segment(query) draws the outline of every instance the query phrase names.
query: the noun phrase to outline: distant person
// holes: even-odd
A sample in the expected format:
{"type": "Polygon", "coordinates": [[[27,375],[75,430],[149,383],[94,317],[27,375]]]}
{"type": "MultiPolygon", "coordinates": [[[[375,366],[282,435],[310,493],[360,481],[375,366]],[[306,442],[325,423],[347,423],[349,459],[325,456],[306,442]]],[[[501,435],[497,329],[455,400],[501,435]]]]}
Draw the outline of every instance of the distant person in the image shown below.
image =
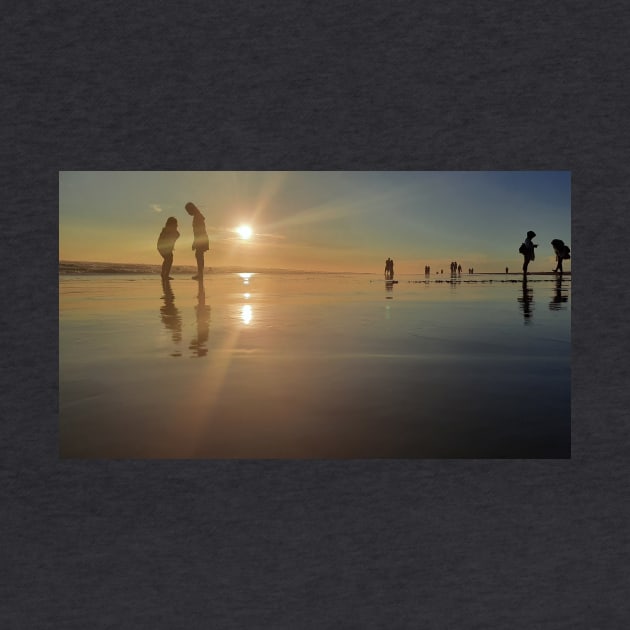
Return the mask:
{"type": "Polygon", "coordinates": [[[385,279],[389,279],[390,277],[391,262],[392,262],[390,258],[388,257],[385,262],[385,272],[384,270],[385,279]]]}
{"type": "Polygon", "coordinates": [[[509,270],[508,271],[508,267],[505,268],[505,273],[508,274],[509,270]]]}
{"type": "Polygon", "coordinates": [[[191,250],[195,251],[195,255],[197,263],[197,274],[191,279],[200,280],[203,278],[204,263],[204,253],[209,250],[209,241],[205,225],[205,218],[197,207],[191,201],[185,205],[186,212],[193,217],[193,230],[194,238],[191,250]]]}
{"type": "Polygon", "coordinates": [[[458,265],[458,272],[461,276],[462,269],[461,265],[462,264],[458,265]]]}
{"type": "Polygon", "coordinates": [[[523,269],[523,273],[526,274],[527,272],[528,266],[531,261],[535,260],[535,248],[539,246],[533,243],[532,239],[536,237],[536,233],[532,231],[528,231],[525,241],[520,245],[519,252],[524,256],[523,269]]]}
{"type": "Polygon", "coordinates": [[[390,274],[389,279],[392,280],[393,280],[394,276],[394,262],[392,258],[390,261],[390,274]]]}
{"type": "Polygon", "coordinates": [[[173,278],[169,276],[173,262],[173,252],[176,241],[180,235],[177,229],[177,219],[173,217],[169,217],[158,238],[157,244],[157,248],[163,259],[161,274],[162,279],[172,280],[173,278]]]}
{"type": "Polygon", "coordinates": [[[563,273],[562,265],[562,261],[566,259],[570,259],[570,248],[564,244],[563,240],[557,239],[550,241],[556,255],[556,268],[552,271],[556,272],[563,273]]]}

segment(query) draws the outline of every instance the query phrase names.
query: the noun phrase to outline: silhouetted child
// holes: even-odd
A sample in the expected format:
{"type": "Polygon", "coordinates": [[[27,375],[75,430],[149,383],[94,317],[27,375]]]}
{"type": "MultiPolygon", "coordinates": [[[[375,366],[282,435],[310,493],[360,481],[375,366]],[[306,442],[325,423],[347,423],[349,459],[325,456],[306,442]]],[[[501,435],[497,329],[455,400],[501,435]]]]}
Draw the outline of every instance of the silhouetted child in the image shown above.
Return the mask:
{"type": "Polygon", "coordinates": [[[531,261],[535,260],[535,248],[539,246],[531,241],[537,235],[532,231],[528,231],[527,236],[525,240],[520,247],[519,251],[524,257],[523,269],[523,273],[527,273],[528,266],[531,261]]]}
{"type": "Polygon", "coordinates": [[[193,217],[193,229],[194,237],[192,246],[192,250],[195,251],[195,255],[197,263],[197,275],[193,276],[193,280],[202,280],[204,267],[204,253],[209,250],[209,241],[205,226],[205,218],[197,207],[190,202],[185,205],[186,212],[193,217]]]}
{"type": "Polygon", "coordinates": [[[557,239],[550,241],[556,255],[556,268],[552,271],[556,272],[563,273],[562,264],[563,259],[570,259],[570,248],[564,244],[563,240],[557,239]]]}
{"type": "Polygon", "coordinates": [[[170,280],[173,279],[169,276],[173,261],[173,252],[175,243],[180,235],[177,229],[177,219],[173,217],[169,217],[166,222],[165,226],[160,233],[157,243],[157,249],[164,259],[162,266],[161,277],[170,280]]]}

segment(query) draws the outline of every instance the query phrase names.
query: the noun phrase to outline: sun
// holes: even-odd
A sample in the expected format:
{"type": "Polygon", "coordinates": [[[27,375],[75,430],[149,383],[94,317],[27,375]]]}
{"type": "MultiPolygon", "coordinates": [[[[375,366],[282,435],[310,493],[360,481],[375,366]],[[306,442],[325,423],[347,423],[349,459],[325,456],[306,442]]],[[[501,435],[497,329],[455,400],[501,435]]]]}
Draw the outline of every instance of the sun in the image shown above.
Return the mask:
{"type": "Polygon", "coordinates": [[[244,225],[240,225],[236,230],[236,231],[240,236],[242,239],[246,240],[250,239],[253,233],[253,232],[250,226],[244,225]]]}

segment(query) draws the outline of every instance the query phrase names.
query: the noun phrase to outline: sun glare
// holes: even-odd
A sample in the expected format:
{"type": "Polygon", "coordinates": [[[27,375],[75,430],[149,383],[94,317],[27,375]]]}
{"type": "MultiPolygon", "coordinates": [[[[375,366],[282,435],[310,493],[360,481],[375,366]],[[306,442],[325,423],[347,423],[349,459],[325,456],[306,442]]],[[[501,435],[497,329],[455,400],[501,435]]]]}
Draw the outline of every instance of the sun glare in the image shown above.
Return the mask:
{"type": "Polygon", "coordinates": [[[236,230],[236,231],[240,236],[242,239],[247,240],[251,238],[253,232],[252,231],[251,227],[250,227],[246,225],[240,225],[236,230]]]}

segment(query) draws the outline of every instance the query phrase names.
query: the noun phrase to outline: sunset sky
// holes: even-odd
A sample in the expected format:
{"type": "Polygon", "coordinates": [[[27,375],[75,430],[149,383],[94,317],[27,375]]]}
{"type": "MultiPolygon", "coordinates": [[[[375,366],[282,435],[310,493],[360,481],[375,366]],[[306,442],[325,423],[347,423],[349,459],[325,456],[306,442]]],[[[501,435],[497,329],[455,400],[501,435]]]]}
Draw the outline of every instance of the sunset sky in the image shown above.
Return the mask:
{"type": "MultiPolygon", "coordinates": [[[[479,272],[519,271],[523,260],[517,250],[529,229],[537,232],[536,260],[530,264],[530,271],[550,271],[556,264],[550,241],[556,237],[571,245],[570,171],[479,172],[385,171],[279,172],[231,171],[209,172],[67,172],[60,172],[59,231],[59,260],[159,264],[163,261],[156,249],[156,240],[169,215],[178,219],[180,235],[174,251],[174,265],[194,265],[191,218],[183,208],[191,200],[205,215],[211,250],[206,255],[206,267],[232,266],[333,271],[382,272],[387,256],[394,258],[397,273],[423,273],[425,265],[447,271],[450,260],[479,272]],[[251,238],[245,238],[236,230],[241,226],[251,227],[251,238]]],[[[564,270],[570,270],[570,261],[565,261],[564,270]]]]}

